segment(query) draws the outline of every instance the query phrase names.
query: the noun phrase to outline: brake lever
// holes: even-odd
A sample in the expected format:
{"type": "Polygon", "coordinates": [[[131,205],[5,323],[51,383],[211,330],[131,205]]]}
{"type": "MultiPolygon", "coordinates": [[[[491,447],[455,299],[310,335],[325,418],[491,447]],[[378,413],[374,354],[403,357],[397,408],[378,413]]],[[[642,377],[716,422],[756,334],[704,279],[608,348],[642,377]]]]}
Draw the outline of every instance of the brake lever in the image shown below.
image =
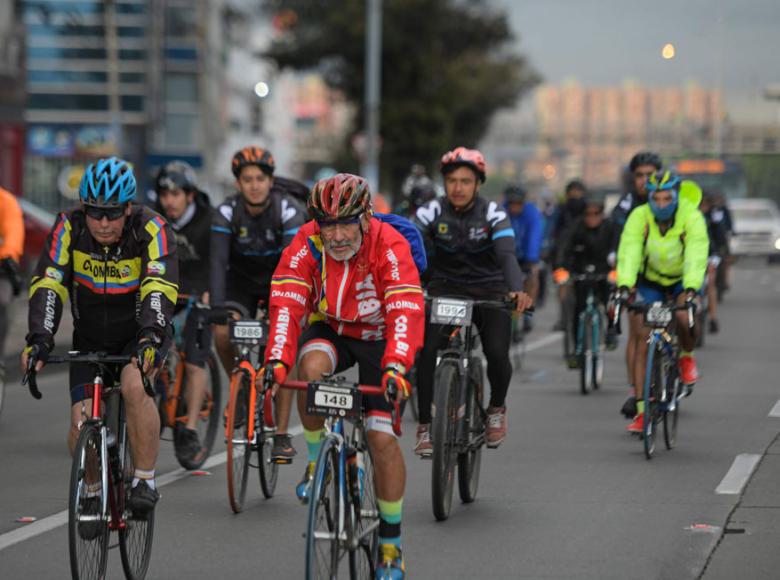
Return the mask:
{"type": "Polygon", "coordinates": [[[30,393],[36,400],[40,400],[42,398],[42,394],[39,390],[37,384],[37,373],[36,368],[38,360],[38,354],[39,350],[37,346],[33,346],[28,355],[27,368],[25,374],[22,379],[22,386],[27,385],[30,393]]]}
{"type": "Polygon", "coordinates": [[[399,439],[402,435],[401,420],[400,404],[397,398],[398,392],[398,387],[394,379],[389,382],[386,391],[392,401],[393,407],[391,414],[393,432],[399,439]]]}
{"type": "Polygon", "coordinates": [[[273,370],[271,367],[267,367],[262,378],[263,384],[263,409],[264,423],[268,428],[275,429],[276,426],[273,415],[273,396],[268,396],[271,392],[273,381],[273,370]]]}

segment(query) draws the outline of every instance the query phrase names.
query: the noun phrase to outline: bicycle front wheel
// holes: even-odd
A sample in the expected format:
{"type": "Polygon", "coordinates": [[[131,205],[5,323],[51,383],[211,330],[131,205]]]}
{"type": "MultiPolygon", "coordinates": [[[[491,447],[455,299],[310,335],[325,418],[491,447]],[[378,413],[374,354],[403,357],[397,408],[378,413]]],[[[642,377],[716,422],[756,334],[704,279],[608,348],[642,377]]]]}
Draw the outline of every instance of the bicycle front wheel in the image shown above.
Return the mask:
{"type": "Polygon", "coordinates": [[[107,479],[107,466],[103,463],[101,430],[96,425],[88,423],[82,426],[73,455],[69,493],[68,526],[70,561],[72,578],[78,580],[103,579],[106,571],[109,532],[107,512],[108,498],[104,483],[107,479]]]}
{"type": "Polygon", "coordinates": [[[432,458],[432,496],[433,512],[438,521],[446,520],[449,516],[452,500],[456,447],[456,435],[458,419],[457,398],[460,376],[458,360],[444,358],[436,369],[434,380],[434,412],[432,428],[433,449],[432,458]]]}
{"type": "Polygon", "coordinates": [[[598,390],[603,383],[604,375],[605,332],[607,325],[606,314],[602,306],[599,306],[596,320],[594,324],[592,334],[593,340],[592,344],[593,360],[592,367],[593,371],[592,382],[592,386],[593,390],[598,390]]]}
{"type": "Polygon", "coordinates": [[[352,537],[352,543],[349,553],[350,578],[355,579],[374,578],[375,568],[378,552],[378,541],[379,513],[375,488],[373,466],[369,450],[365,448],[362,452],[363,462],[363,473],[350,474],[350,492],[351,506],[349,519],[350,533],[347,537],[352,537]]]}
{"type": "Polygon", "coordinates": [[[248,438],[250,422],[253,415],[250,411],[249,406],[251,385],[246,373],[240,370],[233,373],[231,380],[230,399],[228,404],[227,431],[227,473],[229,502],[233,511],[238,514],[242,511],[246,492],[251,452],[251,443],[248,438]]]}
{"type": "Polygon", "coordinates": [[[310,498],[306,537],[306,580],[332,579],[338,576],[340,562],[346,553],[346,546],[339,540],[342,533],[341,525],[343,519],[340,515],[344,509],[339,478],[339,448],[335,438],[325,437],[315,467],[310,498]]]}
{"type": "MultiPolygon", "coordinates": [[[[273,445],[273,437],[272,433],[265,430],[265,423],[261,419],[257,433],[257,453],[259,480],[262,492],[266,499],[271,498],[274,494],[277,482],[279,465],[270,459],[273,445]]],[[[263,409],[263,396],[258,396],[257,403],[259,409],[263,409]]],[[[262,418],[262,411],[260,415],[262,418]]]]}
{"type": "MultiPolygon", "coordinates": [[[[150,561],[153,541],[154,521],[155,514],[154,510],[142,518],[135,518],[126,510],[122,515],[125,525],[119,532],[119,542],[121,559],[126,578],[130,580],[143,580],[147,573],[150,561]]],[[[122,506],[127,505],[134,471],[130,443],[124,428],[122,451],[123,458],[121,471],[124,475],[124,482],[114,481],[117,497],[122,493],[126,495],[122,506]]]]}
{"type": "Polygon", "coordinates": [[[476,498],[479,481],[482,451],[485,429],[483,414],[484,386],[484,376],[481,358],[472,357],[469,366],[469,374],[470,392],[468,396],[466,412],[467,449],[458,455],[458,472],[459,494],[463,503],[472,503],[476,498]]]}
{"type": "Polygon", "coordinates": [[[664,440],[666,448],[670,450],[675,446],[680,402],[679,397],[681,388],[681,384],[676,369],[676,365],[673,361],[665,378],[667,391],[667,406],[663,416],[664,440]]]}
{"type": "Polygon", "coordinates": [[[649,346],[644,395],[645,409],[643,419],[643,445],[646,459],[651,459],[655,449],[655,442],[656,428],[660,418],[660,395],[662,375],[662,353],[654,343],[649,346]]]}
{"type": "Polygon", "coordinates": [[[578,333],[578,337],[581,341],[577,348],[581,348],[581,353],[579,357],[580,375],[580,386],[581,394],[587,395],[592,385],[594,359],[592,349],[592,339],[593,325],[589,316],[583,315],[579,323],[578,333]]]}

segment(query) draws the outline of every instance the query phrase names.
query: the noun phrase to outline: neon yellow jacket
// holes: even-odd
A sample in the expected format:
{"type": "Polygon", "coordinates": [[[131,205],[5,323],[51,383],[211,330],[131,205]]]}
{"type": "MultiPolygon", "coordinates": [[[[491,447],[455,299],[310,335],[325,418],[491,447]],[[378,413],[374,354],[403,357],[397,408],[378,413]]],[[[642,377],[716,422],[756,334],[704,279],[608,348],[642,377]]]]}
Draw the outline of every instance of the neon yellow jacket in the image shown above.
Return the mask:
{"type": "Polygon", "coordinates": [[[649,281],[668,287],[682,281],[684,288],[700,289],[706,272],[709,243],[706,223],[695,201],[680,195],[678,210],[675,215],[673,226],[662,236],[649,204],[640,205],[631,212],[621,235],[618,251],[617,272],[617,283],[619,287],[634,287],[640,274],[649,281]]]}

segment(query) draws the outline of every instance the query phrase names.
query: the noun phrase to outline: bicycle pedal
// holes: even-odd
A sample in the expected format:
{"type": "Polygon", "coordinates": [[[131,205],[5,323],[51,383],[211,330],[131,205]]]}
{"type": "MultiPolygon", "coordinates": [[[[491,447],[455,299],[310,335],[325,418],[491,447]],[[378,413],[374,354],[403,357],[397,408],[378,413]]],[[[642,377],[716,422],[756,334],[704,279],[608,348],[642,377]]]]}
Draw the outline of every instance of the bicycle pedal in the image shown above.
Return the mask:
{"type": "Polygon", "coordinates": [[[289,465],[293,463],[293,459],[291,458],[273,458],[272,457],[271,462],[278,465],[289,465]]]}

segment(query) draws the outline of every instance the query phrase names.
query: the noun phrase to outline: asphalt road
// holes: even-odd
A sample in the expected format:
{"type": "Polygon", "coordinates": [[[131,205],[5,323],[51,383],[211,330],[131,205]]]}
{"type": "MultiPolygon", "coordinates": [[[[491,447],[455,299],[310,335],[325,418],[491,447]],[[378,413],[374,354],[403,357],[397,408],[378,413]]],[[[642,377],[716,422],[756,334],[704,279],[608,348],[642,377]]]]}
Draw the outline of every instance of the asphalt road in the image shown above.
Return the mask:
{"type": "MultiPolygon", "coordinates": [[[[751,471],[780,431],[780,418],[768,416],[779,398],[777,330],[780,326],[780,269],[754,264],[737,272],[721,313],[722,333],[711,337],[699,356],[702,379],[681,410],[677,449],[658,449],[652,462],[644,459],[641,443],[624,432],[626,422],[617,413],[627,393],[622,349],[608,356],[606,383],[602,390],[586,397],[579,395],[576,374],[563,368],[558,342],[547,339],[553,316],[550,306],[539,314],[525,368],[515,374],[509,396],[509,437],[499,450],[484,452],[478,501],[467,506],[455,501],[449,521],[436,523],[430,506],[430,464],[412,456],[414,425],[407,419],[402,443],[408,463],[408,481],[404,507],[403,533],[408,574],[410,578],[671,579],[699,578],[710,559],[751,471]]],[[[229,510],[221,442],[207,476],[190,476],[179,471],[169,442],[163,442],[158,471],[166,483],[158,509],[150,578],[204,578],[229,577],[302,578],[304,565],[302,536],[307,514],[294,498],[293,488],[304,467],[303,459],[281,470],[275,498],[263,500],[253,472],[245,512],[236,516],[229,510]]],[[[36,402],[21,388],[10,384],[0,428],[0,577],[5,578],[67,578],[69,568],[65,514],[70,461],[64,444],[68,420],[65,375],[50,369],[40,382],[45,398],[36,402]],[[33,525],[15,522],[21,515],[39,518],[33,525]]],[[[748,564],[740,564],[741,579],[775,577],[780,561],[775,547],[765,542],[764,550],[775,576],[751,575],[748,564]]],[[[118,549],[109,555],[109,577],[122,578],[118,549]]],[[[300,435],[295,442],[302,455],[306,447],[300,435]]],[[[728,550],[718,553],[718,560],[730,558],[728,550]]]]}

